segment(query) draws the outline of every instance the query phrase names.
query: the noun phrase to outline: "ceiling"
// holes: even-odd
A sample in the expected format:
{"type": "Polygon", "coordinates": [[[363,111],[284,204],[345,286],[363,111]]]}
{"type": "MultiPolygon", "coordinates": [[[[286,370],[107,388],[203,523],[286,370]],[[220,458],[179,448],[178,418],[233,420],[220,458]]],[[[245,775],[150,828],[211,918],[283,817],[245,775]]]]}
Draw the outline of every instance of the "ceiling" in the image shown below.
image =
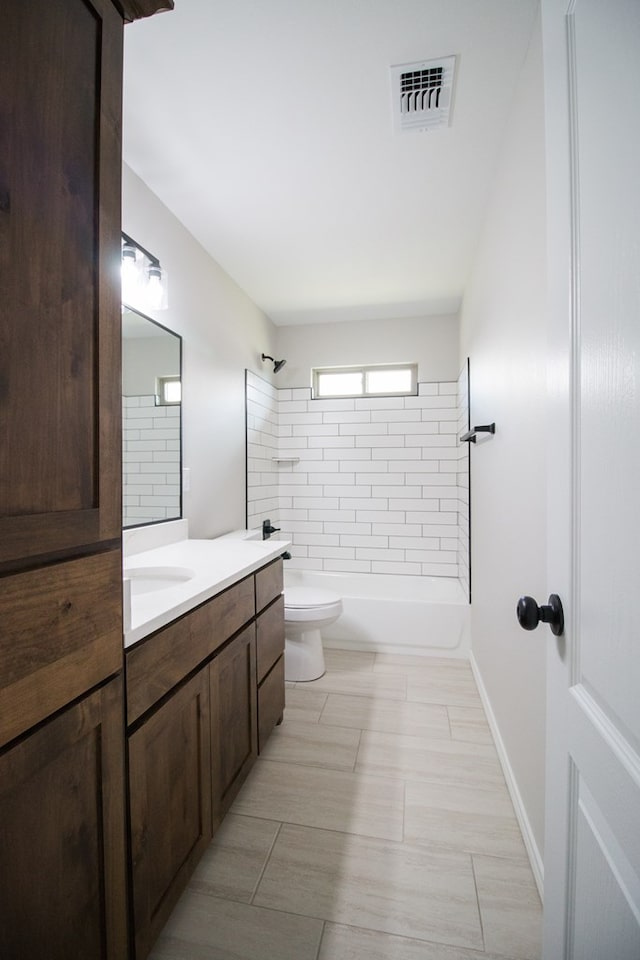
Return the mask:
{"type": "Polygon", "coordinates": [[[457,311],[470,270],[507,119],[534,22],[539,0],[175,0],[175,11],[127,26],[125,35],[124,160],[276,325],[346,319],[410,317],[457,311]],[[393,133],[390,66],[452,55],[457,58],[450,125],[425,132],[393,133]]]}

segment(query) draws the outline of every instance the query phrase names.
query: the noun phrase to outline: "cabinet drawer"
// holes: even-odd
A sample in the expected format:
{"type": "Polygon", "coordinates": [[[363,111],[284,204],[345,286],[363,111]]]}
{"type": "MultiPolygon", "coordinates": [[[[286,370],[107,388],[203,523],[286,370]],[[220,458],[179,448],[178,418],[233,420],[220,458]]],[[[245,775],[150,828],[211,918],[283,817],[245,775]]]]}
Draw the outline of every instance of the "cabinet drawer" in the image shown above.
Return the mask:
{"type": "Polygon", "coordinates": [[[132,724],[236,632],[254,616],[253,577],[248,577],[130,649],[126,654],[127,678],[127,724],[132,724]]]}
{"type": "Polygon", "coordinates": [[[250,576],[235,584],[211,600],[191,612],[190,616],[192,639],[196,645],[207,645],[210,652],[214,652],[255,616],[255,605],[253,576],[250,576]]]}
{"type": "Polygon", "coordinates": [[[259,615],[257,619],[257,683],[261,682],[276,661],[282,654],[284,650],[284,598],[281,594],[274,603],[259,615]]]}
{"type": "Polygon", "coordinates": [[[279,558],[256,572],[255,577],[256,611],[258,612],[265,608],[275,598],[283,592],[283,560],[279,558]]]}
{"type": "Polygon", "coordinates": [[[281,656],[260,686],[258,692],[258,746],[259,752],[263,750],[265,744],[274,727],[283,715],[285,703],[284,668],[284,656],[281,656]]]}
{"type": "Polygon", "coordinates": [[[2,627],[0,633],[0,743],[4,743],[22,733],[122,668],[121,553],[117,550],[56,564],[36,570],[0,578],[0,608],[2,612],[2,627]]]}

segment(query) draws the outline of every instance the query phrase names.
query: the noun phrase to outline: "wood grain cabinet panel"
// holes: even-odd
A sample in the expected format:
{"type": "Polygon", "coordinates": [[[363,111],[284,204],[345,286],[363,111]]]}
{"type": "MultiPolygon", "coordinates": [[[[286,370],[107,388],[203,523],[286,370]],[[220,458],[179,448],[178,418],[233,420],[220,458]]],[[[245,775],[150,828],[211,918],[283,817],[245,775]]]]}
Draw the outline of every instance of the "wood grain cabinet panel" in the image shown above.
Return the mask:
{"type": "Polygon", "coordinates": [[[284,656],[281,656],[277,661],[258,688],[258,742],[259,752],[262,751],[274,727],[282,720],[285,705],[284,664],[284,656]]]}
{"type": "Polygon", "coordinates": [[[284,628],[284,596],[280,595],[276,601],[259,615],[256,622],[257,632],[257,682],[261,683],[276,661],[284,652],[285,639],[284,628]]]}
{"type": "Polygon", "coordinates": [[[129,793],[133,892],[136,960],[146,957],[212,835],[209,684],[209,668],[205,667],[179,689],[129,737],[129,793]]]}
{"type": "Polygon", "coordinates": [[[213,818],[214,830],[238,792],[257,756],[257,694],[255,678],[255,624],[251,625],[230,642],[213,660],[210,667],[211,689],[213,818]]]}
{"type": "Polygon", "coordinates": [[[0,578],[0,610],[2,618],[0,633],[0,745],[8,742],[122,668],[123,657],[121,619],[122,586],[120,550],[115,550],[0,578]]]}
{"type": "Polygon", "coordinates": [[[256,572],[255,576],[256,610],[258,613],[283,592],[283,562],[281,558],[278,558],[269,564],[256,572]]]}
{"type": "Polygon", "coordinates": [[[30,736],[0,754],[0,956],[9,960],[66,960],[73,957],[121,960],[129,955],[126,904],[122,682],[119,677],[50,720],[30,736]]]}
{"type": "Polygon", "coordinates": [[[120,298],[117,266],[120,256],[121,107],[123,16],[109,0],[32,0],[4,5],[0,67],[0,327],[3,331],[0,372],[0,567],[120,539],[121,532],[120,298]]]}
{"type": "Polygon", "coordinates": [[[206,660],[236,632],[255,616],[253,577],[249,577],[234,585],[171,624],[150,636],[126,652],[127,676],[127,721],[130,726],[186,676],[206,660]]]}

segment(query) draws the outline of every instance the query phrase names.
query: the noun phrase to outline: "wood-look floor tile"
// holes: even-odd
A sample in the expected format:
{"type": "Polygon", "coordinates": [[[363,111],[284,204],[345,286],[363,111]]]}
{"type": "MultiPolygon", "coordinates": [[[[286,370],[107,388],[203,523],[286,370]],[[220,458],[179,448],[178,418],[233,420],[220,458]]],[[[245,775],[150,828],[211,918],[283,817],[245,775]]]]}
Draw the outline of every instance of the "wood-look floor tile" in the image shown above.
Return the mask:
{"type": "Polygon", "coordinates": [[[150,960],[316,960],[322,929],[322,921],[219,899],[188,889],[177,905],[150,956],[150,960]]]}
{"type": "Polygon", "coordinates": [[[470,858],[465,855],[435,853],[416,846],[284,824],[281,828],[253,902],[262,906],[422,940],[435,941],[478,949],[483,946],[470,858]]]}
{"type": "Polygon", "coordinates": [[[333,672],[328,670],[324,676],[307,684],[308,689],[315,691],[358,696],[405,700],[407,692],[407,677],[403,675],[389,675],[377,674],[372,671],[354,672],[333,672]]]}
{"type": "Polygon", "coordinates": [[[301,764],[311,766],[318,766],[341,770],[353,770],[361,731],[347,728],[300,721],[287,721],[275,728],[261,754],[263,759],[301,764]]]}
{"type": "Polygon", "coordinates": [[[432,676],[421,673],[414,673],[407,677],[407,699],[411,701],[449,705],[454,705],[481,708],[481,700],[473,676],[462,671],[445,676],[432,676]]]}
{"type": "Polygon", "coordinates": [[[320,722],[339,726],[441,739],[450,738],[450,729],[447,708],[441,705],[416,703],[399,700],[390,700],[379,698],[357,697],[338,694],[329,694],[320,718],[320,722]]]}
{"type": "Polygon", "coordinates": [[[278,824],[265,819],[257,819],[228,813],[204,854],[190,881],[190,886],[193,890],[219,897],[246,902],[250,902],[279,828],[278,824]]]}
{"type": "Polygon", "coordinates": [[[449,705],[447,709],[449,717],[452,738],[458,740],[481,743],[493,743],[493,738],[482,707],[469,707],[449,705]]]}
{"type": "Polygon", "coordinates": [[[460,658],[436,657],[413,655],[387,654],[377,653],[373,667],[374,673],[382,673],[401,674],[431,678],[447,678],[453,676],[472,676],[471,668],[468,660],[460,658]]]}
{"type": "Polygon", "coordinates": [[[506,786],[498,785],[488,788],[430,782],[407,782],[405,786],[405,840],[435,847],[496,856],[524,859],[526,854],[520,831],[506,786]]]}
{"type": "Polygon", "coordinates": [[[294,686],[285,688],[285,709],[284,718],[287,723],[294,721],[318,722],[323,708],[326,702],[328,694],[306,690],[294,686]]]}
{"type": "Polygon", "coordinates": [[[359,772],[416,781],[430,780],[445,784],[487,787],[504,786],[504,779],[495,748],[489,745],[468,743],[450,740],[428,740],[418,737],[369,731],[362,731],[355,770],[359,772]]]}
{"type": "Polygon", "coordinates": [[[377,654],[373,670],[376,676],[404,676],[407,680],[407,700],[412,701],[439,704],[469,706],[479,708],[481,703],[469,662],[461,659],[453,659],[377,654]]]}
{"type": "Polygon", "coordinates": [[[372,672],[376,657],[375,652],[347,650],[328,647],[324,648],[325,665],[328,672],[332,672],[339,671],[343,673],[351,673],[372,672]]]}
{"type": "Polygon", "coordinates": [[[232,808],[233,813],[343,832],[400,841],[403,835],[404,799],[404,784],[397,780],[365,776],[333,770],[259,760],[237,797],[232,808]]]}
{"type": "Polygon", "coordinates": [[[542,910],[536,886],[528,863],[483,856],[474,856],[473,861],[485,940],[486,949],[527,960],[539,960],[541,954],[542,910]]]}
{"type": "Polygon", "coordinates": [[[318,960],[508,960],[510,959],[459,947],[446,946],[440,943],[433,943],[356,927],[327,923],[324,931],[318,960]]]}

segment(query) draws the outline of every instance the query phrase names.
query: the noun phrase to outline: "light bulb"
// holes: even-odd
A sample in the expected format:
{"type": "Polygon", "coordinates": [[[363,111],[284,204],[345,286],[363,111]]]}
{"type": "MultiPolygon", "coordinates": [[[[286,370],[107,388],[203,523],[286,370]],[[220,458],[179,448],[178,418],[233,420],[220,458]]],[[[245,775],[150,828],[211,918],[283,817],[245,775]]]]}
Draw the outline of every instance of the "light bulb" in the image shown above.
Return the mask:
{"type": "Polygon", "coordinates": [[[126,303],[135,303],[136,296],[139,283],[139,272],[135,247],[130,244],[124,243],[122,250],[122,263],[121,270],[122,292],[122,300],[126,303]]]}
{"type": "Polygon", "coordinates": [[[152,263],[148,269],[148,277],[146,287],[145,296],[150,308],[155,309],[159,309],[162,304],[164,293],[162,278],[162,271],[159,263],[152,263]]]}

